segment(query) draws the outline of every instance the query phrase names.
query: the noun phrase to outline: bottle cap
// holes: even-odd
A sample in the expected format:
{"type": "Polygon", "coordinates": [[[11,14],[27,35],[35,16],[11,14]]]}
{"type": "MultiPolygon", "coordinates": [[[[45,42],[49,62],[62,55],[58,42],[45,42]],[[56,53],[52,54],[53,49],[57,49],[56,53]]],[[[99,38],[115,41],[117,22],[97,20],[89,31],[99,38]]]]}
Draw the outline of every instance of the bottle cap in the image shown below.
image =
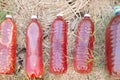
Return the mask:
{"type": "Polygon", "coordinates": [[[36,15],[32,15],[31,18],[32,19],[37,19],[37,16],[36,15]]]}
{"type": "Polygon", "coordinates": [[[56,15],[58,16],[62,16],[64,15],[60,13],[58,14],[56,15]]]}
{"type": "Polygon", "coordinates": [[[89,14],[85,14],[84,17],[91,17],[91,15],[89,14]]]}
{"type": "Polygon", "coordinates": [[[6,18],[12,18],[12,16],[10,15],[6,15],[6,18]]]}
{"type": "Polygon", "coordinates": [[[118,5],[116,6],[114,6],[114,13],[116,16],[119,12],[120,14],[120,6],[118,5]]]}

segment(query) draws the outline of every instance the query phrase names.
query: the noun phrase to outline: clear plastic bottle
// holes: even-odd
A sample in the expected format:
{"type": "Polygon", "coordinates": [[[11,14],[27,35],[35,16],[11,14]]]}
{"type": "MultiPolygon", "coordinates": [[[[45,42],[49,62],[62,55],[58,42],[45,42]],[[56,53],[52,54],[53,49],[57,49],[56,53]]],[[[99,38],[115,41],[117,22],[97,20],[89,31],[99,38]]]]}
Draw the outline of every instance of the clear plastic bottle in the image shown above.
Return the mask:
{"type": "Polygon", "coordinates": [[[28,26],[26,32],[26,60],[25,67],[26,73],[29,78],[41,78],[43,74],[43,69],[42,54],[42,28],[38,21],[37,20],[37,16],[33,15],[31,18],[31,21],[28,26]]]}
{"type": "Polygon", "coordinates": [[[61,15],[57,15],[57,17],[53,22],[51,28],[51,42],[50,57],[50,72],[54,74],[62,74],[66,72],[67,70],[67,24],[66,22],[61,15]]]}
{"type": "Polygon", "coordinates": [[[6,19],[1,23],[0,28],[0,74],[9,74],[14,73],[16,60],[16,26],[13,20],[12,21],[12,16],[10,15],[6,15],[6,19]]]}
{"type": "Polygon", "coordinates": [[[93,63],[93,59],[92,55],[93,51],[94,37],[93,33],[94,31],[94,25],[91,19],[90,20],[90,16],[89,14],[85,14],[84,18],[79,22],[77,30],[76,42],[75,43],[74,58],[74,68],[76,72],[81,73],[89,73],[92,69],[93,63]]]}
{"type": "Polygon", "coordinates": [[[115,11],[114,12],[115,16],[111,19],[106,29],[105,44],[106,58],[106,63],[107,69],[110,75],[117,77],[120,77],[120,6],[115,6],[114,9],[115,11]]]}

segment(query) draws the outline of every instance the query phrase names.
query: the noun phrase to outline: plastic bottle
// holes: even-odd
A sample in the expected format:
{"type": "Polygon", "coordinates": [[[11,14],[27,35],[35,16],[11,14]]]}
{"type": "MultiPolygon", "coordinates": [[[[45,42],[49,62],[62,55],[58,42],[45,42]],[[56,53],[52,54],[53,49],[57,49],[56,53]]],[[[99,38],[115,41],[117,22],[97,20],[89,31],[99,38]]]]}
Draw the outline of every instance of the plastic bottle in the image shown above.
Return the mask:
{"type": "Polygon", "coordinates": [[[115,77],[120,77],[120,6],[115,6],[114,9],[115,11],[114,12],[115,16],[111,19],[106,29],[105,44],[106,59],[106,66],[109,73],[111,75],[115,77]]]}
{"type": "Polygon", "coordinates": [[[29,78],[41,78],[43,74],[43,69],[42,54],[42,28],[38,21],[37,20],[37,16],[33,15],[31,18],[31,21],[28,26],[26,32],[26,58],[25,69],[26,73],[29,78]]]}
{"type": "Polygon", "coordinates": [[[13,20],[12,21],[12,16],[10,15],[6,15],[6,19],[1,23],[0,28],[0,74],[9,74],[14,73],[16,60],[16,26],[13,20]]]}
{"type": "Polygon", "coordinates": [[[92,69],[93,63],[93,59],[92,55],[93,51],[94,39],[93,31],[94,33],[94,25],[91,19],[90,20],[90,16],[91,15],[87,14],[83,17],[85,18],[81,20],[78,25],[77,32],[76,40],[75,44],[74,55],[74,68],[76,72],[81,73],[89,73],[92,69]]]}
{"type": "Polygon", "coordinates": [[[51,28],[51,42],[50,57],[50,72],[54,74],[62,74],[66,72],[67,70],[67,24],[65,20],[63,18],[61,14],[60,14],[56,16],[58,17],[53,21],[51,28]]]}

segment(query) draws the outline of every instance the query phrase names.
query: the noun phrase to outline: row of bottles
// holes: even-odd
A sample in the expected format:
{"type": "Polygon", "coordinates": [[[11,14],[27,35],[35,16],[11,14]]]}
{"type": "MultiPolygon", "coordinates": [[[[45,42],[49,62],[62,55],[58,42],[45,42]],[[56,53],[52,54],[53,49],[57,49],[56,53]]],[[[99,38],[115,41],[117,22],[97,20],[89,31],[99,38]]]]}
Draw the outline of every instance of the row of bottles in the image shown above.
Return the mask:
{"type": "MultiPolygon", "coordinates": [[[[33,15],[31,18],[31,21],[28,26],[26,30],[26,52],[25,65],[25,69],[26,73],[29,78],[41,78],[43,74],[43,70],[42,51],[42,27],[38,21],[37,20],[37,16],[33,15]]],[[[87,14],[81,22],[79,23],[77,31],[75,50],[73,51],[75,52],[74,57],[74,66],[76,71],[80,73],[87,73],[91,71],[92,67],[93,61],[88,61],[92,59],[93,59],[91,54],[93,51],[93,46],[94,38],[93,33],[94,29],[94,25],[90,18],[88,14],[87,14]]],[[[66,72],[67,70],[67,32],[68,26],[66,22],[61,15],[57,15],[57,17],[53,22],[51,26],[51,35],[50,42],[51,40],[50,57],[50,72],[54,74],[61,74],[66,72]]],[[[15,69],[16,55],[16,26],[13,20],[12,21],[12,16],[8,15],[7,15],[5,20],[1,23],[0,28],[1,32],[0,43],[0,73],[3,74],[8,74],[13,73],[15,69]]]]}
{"type": "MultiPolygon", "coordinates": [[[[94,34],[93,36],[94,30],[94,24],[90,18],[90,14],[86,14],[82,20],[78,23],[76,34],[77,35],[75,40],[74,59],[74,68],[76,72],[81,73],[87,73],[91,72],[94,60],[92,54],[93,54],[94,38],[94,34]]],[[[26,32],[26,52],[25,65],[25,69],[26,73],[29,78],[41,78],[43,74],[44,70],[43,72],[42,44],[42,35],[43,35],[42,31],[42,27],[38,21],[37,20],[37,16],[33,15],[31,19],[31,21],[27,27],[26,32]]],[[[67,34],[68,26],[66,22],[62,16],[61,15],[57,15],[57,17],[53,22],[51,26],[50,40],[51,44],[50,51],[50,72],[54,74],[62,74],[66,72],[67,70],[67,34]]],[[[16,57],[16,26],[13,20],[12,21],[12,16],[8,15],[7,15],[5,20],[1,23],[0,28],[1,33],[0,36],[0,74],[8,74],[13,73],[15,69],[16,57]]],[[[120,35],[119,36],[120,27],[120,18],[119,11],[120,13],[120,9],[117,5],[117,7],[115,7],[115,16],[110,22],[106,29],[105,45],[106,55],[106,64],[109,74],[115,76],[120,77],[120,63],[119,65],[120,59],[119,60],[120,55],[119,51],[120,49],[119,41],[120,35]]]]}

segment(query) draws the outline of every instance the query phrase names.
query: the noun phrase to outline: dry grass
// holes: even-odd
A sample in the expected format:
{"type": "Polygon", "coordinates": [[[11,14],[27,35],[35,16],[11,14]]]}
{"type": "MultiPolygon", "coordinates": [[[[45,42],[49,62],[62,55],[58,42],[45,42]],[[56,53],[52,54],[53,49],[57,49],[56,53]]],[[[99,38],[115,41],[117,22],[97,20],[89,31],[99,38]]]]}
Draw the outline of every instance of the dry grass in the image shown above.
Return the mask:
{"type": "Polygon", "coordinates": [[[14,20],[17,26],[17,63],[16,70],[15,74],[11,75],[0,75],[0,80],[28,80],[28,79],[25,74],[24,69],[25,49],[25,30],[30,20],[31,15],[34,14],[38,16],[39,23],[40,22],[41,22],[43,30],[43,48],[44,68],[44,72],[45,72],[42,79],[40,80],[114,80],[114,78],[109,77],[109,76],[106,71],[105,66],[105,51],[104,42],[105,30],[106,26],[110,20],[113,15],[113,7],[115,4],[119,4],[120,1],[118,0],[0,0],[0,22],[4,19],[5,15],[5,14],[9,13],[9,14],[13,15],[14,20]],[[79,74],[74,71],[73,66],[73,51],[74,47],[75,33],[77,26],[78,22],[84,17],[82,16],[86,13],[92,14],[91,15],[91,17],[93,21],[95,24],[95,30],[94,34],[95,36],[94,57],[94,62],[93,71],[89,74],[79,74]],[[49,39],[50,27],[51,23],[59,12],[63,14],[63,16],[68,23],[68,69],[67,73],[66,73],[62,75],[54,75],[50,73],[49,72],[49,50],[50,46],[49,39]]]}

